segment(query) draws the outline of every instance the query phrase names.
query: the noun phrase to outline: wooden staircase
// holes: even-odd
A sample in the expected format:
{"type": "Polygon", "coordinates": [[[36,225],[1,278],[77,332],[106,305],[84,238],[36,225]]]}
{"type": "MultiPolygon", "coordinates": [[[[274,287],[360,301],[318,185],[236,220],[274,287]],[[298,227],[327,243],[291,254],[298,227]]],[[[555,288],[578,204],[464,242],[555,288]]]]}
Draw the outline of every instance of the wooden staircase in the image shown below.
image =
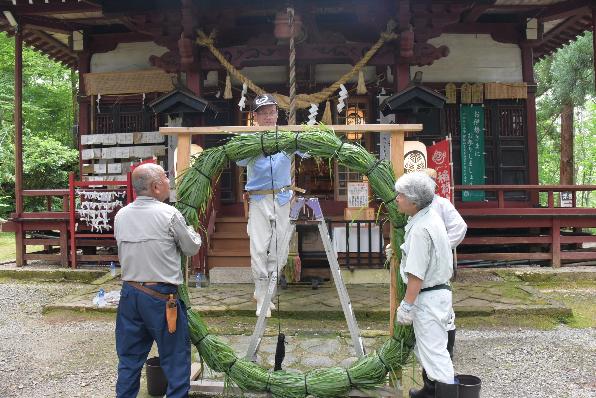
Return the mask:
{"type": "Polygon", "coordinates": [[[210,237],[207,263],[210,269],[217,267],[250,267],[250,244],[249,237],[246,231],[247,227],[247,220],[243,217],[217,217],[215,221],[215,231],[210,237]]]}

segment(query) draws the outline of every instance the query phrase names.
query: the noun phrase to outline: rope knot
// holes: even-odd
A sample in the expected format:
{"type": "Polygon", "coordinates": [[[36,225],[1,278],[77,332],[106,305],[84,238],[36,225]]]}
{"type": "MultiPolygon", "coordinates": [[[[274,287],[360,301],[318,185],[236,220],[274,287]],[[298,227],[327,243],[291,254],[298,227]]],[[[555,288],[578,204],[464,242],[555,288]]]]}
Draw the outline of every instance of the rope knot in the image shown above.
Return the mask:
{"type": "Polygon", "coordinates": [[[204,46],[209,47],[214,46],[215,41],[214,38],[214,32],[211,32],[209,36],[208,36],[201,30],[197,30],[197,36],[196,43],[202,46],[204,46]]]}

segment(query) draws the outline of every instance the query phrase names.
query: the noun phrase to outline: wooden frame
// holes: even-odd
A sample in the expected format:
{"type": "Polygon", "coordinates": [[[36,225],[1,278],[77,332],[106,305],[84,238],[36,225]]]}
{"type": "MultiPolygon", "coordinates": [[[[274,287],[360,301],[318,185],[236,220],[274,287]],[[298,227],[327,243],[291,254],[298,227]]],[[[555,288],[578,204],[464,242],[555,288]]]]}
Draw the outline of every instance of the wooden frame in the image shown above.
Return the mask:
{"type": "MultiPolygon", "coordinates": [[[[165,135],[176,135],[178,139],[177,164],[177,174],[181,175],[190,165],[190,147],[192,135],[209,134],[220,134],[224,132],[229,134],[240,133],[253,133],[268,130],[274,130],[277,126],[214,126],[212,127],[161,127],[159,132],[165,135]]],[[[406,133],[422,131],[422,124],[363,124],[361,125],[333,125],[327,126],[336,132],[360,132],[364,133],[377,132],[391,132],[390,145],[391,151],[390,158],[396,178],[404,173],[404,137],[406,133]]],[[[394,315],[397,304],[397,284],[396,269],[398,265],[393,259],[390,264],[391,281],[390,286],[390,325],[394,325],[394,315]]],[[[305,125],[289,125],[280,127],[284,130],[289,131],[303,131],[313,127],[305,125]]],[[[393,334],[393,327],[390,326],[390,333],[393,334]]]]}
{"type": "Polygon", "coordinates": [[[97,244],[104,243],[106,239],[114,240],[114,234],[88,233],[77,233],[76,228],[76,188],[80,187],[103,186],[113,187],[114,190],[124,191],[126,194],[126,204],[132,202],[133,196],[131,178],[131,173],[129,172],[126,180],[116,181],[75,181],[73,172],[69,174],[69,194],[70,198],[69,211],[70,251],[70,262],[72,269],[76,268],[78,260],[103,261],[119,261],[118,255],[82,255],[77,258],[77,238],[101,239],[105,239],[97,244]]]}

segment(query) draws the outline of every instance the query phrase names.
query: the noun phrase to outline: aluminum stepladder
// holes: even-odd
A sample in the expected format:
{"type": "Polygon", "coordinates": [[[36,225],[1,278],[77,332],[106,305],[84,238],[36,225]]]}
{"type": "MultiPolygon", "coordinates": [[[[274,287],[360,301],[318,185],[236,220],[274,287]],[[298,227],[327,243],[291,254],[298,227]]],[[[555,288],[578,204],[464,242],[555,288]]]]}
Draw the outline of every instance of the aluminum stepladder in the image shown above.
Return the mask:
{"type": "MultiPolygon", "coordinates": [[[[290,225],[282,240],[282,244],[288,245],[296,227],[296,222],[301,214],[307,207],[313,212],[313,221],[317,222],[319,231],[325,250],[344,315],[346,320],[356,354],[359,358],[365,356],[365,350],[351,302],[341,274],[336,252],[332,245],[327,227],[317,198],[310,198],[298,197],[291,207],[290,214],[290,225]]],[[[255,361],[257,351],[262,339],[266,324],[266,310],[261,310],[253,333],[250,340],[246,356],[248,360],[255,361]]],[[[266,293],[261,308],[265,309],[269,307],[273,296],[276,290],[278,276],[275,270],[270,276],[266,293]]]]}

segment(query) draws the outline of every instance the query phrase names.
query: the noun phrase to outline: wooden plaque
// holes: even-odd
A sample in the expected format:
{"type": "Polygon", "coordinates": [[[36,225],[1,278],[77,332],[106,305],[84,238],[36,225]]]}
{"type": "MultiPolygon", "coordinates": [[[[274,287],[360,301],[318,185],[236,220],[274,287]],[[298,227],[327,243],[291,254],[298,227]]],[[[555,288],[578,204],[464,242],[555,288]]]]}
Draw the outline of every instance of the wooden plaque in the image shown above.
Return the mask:
{"type": "Polygon", "coordinates": [[[484,88],[482,83],[477,83],[472,85],[472,97],[471,102],[474,103],[483,103],[484,95],[484,88]]]}
{"type": "Polygon", "coordinates": [[[467,83],[465,83],[461,85],[461,103],[464,104],[468,104],[472,102],[472,95],[471,85],[467,83]]]}
{"type": "Polygon", "coordinates": [[[446,103],[451,104],[455,104],[457,101],[457,92],[456,85],[453,83],[447,83],[445,87],[446,99],[447,97],[446,103]]]}

